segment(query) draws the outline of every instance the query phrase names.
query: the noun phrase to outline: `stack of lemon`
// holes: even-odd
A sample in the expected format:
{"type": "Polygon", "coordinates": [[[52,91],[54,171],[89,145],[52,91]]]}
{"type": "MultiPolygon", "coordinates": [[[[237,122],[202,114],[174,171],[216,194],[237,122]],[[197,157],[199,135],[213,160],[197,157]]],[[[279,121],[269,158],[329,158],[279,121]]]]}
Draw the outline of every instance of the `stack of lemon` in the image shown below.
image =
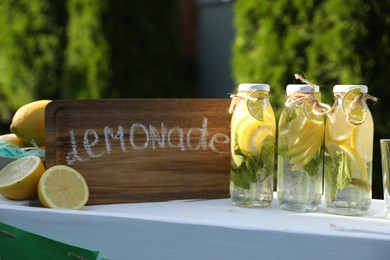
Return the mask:
{"type": "Polygon", "coordinates": [[[288,128],[280,132],[280,139],[287,141],[283,142],[288,144],[288,151],[287,153],[290,158],[290,163],[293,164],[292,170],[296,171],[304,168],[316,155],[320,149],[323,142],[324,130],[323,118],[314,114],[313,111],[313,107],[314,103],[310,101],[304,101],[303,108],[297,111],[297,115],[290,123],[288,128]]]}
{"type": "MultiPolygon", "coordinates": [[[[262,99],[265,95],[265,91],[259,90],[254,92],[253,92],[251,96],[255,101],[248,100],[247,105],[249,113],[233,117],[232,120],[231,131],[241,138],[237,138],[237,143],[243,153],[254,155],[254,157],[258,157],[261,153],[263,142],[267,136],[274,136],[275,130],[275,120],[273,111],[271,106],[263,106],[262,99]]],[[[241,107],[246,104],[240,103],[241,107]]]]}
{"type": "Polygon", "coordinates": [[[26,156],[18,159],[10,163],[0,171],[0,194],[9,199],[16,200],[32,200],[38,197],[41,203],[46,207],[54,208],[77,209],[84,207],[88,200],[89,194],[87,183],[81,174],[69,166],[61,165],[54,166],[45,171],[45,168],[40,158],[36,156],[26,156]]]}
{"type": "MultiPolygon", "coordinates": [[[[354,125],[345,120],[345,111],[355,97],[360,93],[360,89],[356,88],[349,91],[345,94],[342,100],[342,107],[338,110],[334,111],[334,120],[327,120],[326,127],[327,129],[325,137],[326,145],[329,152],[333,154],[338,150],[343,151],[348,156],[351,161],[352,178],[356,178],[367,182],[368,176],[366,164],[370,162],[372,157],[372,152],[365,147],[372,147],[373,143],[372,138],[367,138],[367,136],[373,136],[373,130],[371,126],[373,124],[373,120],[371,114],[367,114],[365,118],[366,122],[360,125],[354,125]]],[[[354,120],[360,120],[364,118],[364,111],[361,107],[357,107],[351,109],[351,115],[354,120]]]]}
{"type": "MultiPolygon", "coordinates": [[[[32,200],[38,197],[40,201],[45,207],[71,209],[79,209],[85,206],[88,200],[89,194],[89,190],[86,182],[82,175],[74,169],[68,166],[62,165],[57,165],[46,170],[40,157],[36,156],[24,156],[13,161],[0,170],[0,194],[9,199],[16,200],[32,200]]],[[[45,144],[45,136],[44,113],[46,105],[51,101],[47,100],[40,100],[28,104],[21,107],[14,115],[10,129],[12,133],[0,136],[0,141],[12,143],[20,147],[25,147],[32,143],[35,143],[42,148],[45,144]]]]}

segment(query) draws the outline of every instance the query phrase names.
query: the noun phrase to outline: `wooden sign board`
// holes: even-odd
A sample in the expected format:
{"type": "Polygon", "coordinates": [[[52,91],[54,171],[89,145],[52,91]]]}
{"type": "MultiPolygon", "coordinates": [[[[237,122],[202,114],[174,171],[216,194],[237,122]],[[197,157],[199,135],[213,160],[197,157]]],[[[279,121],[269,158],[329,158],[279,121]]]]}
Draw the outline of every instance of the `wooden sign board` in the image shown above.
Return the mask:
{"type": "Polygon", "coordinates": [[[90,189],[90,198],[88,204],[102,204],[135,202],[158,201],[181,199],[221,198],[229,196],[230,118],[228,111],[230,100],[226,99],[104,99],[100,100],[60,100],[51,102],[47,107],[45,114],[46,136],[46,168],[63,163],[78,170],[85,178],[90,189]]]}

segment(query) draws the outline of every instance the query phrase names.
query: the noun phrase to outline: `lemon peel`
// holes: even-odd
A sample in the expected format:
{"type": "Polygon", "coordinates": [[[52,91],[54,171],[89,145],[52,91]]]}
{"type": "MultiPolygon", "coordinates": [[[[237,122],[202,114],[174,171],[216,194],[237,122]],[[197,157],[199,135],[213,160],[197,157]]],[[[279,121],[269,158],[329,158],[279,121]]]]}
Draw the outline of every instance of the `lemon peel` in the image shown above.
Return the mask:
{"type": "Polygon", "coordinates": [[[24,105],[17,110],[12,119],[10,127],[10,131],[18,136],[24,143],[29,144],[33,141],[39,146],[45,146],[45,109],[48,104],[52,100],[39,100],[24,105]]]}

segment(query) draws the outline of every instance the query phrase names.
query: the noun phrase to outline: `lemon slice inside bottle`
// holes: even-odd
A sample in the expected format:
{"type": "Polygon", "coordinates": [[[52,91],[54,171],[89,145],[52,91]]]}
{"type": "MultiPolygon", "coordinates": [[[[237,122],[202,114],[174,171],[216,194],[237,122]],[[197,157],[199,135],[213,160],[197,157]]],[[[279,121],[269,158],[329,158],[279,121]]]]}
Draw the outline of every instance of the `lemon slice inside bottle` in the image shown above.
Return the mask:
{"type": "Polygon", "coordinates": [[[263,99],[265,98],[266,92],[265,90],[257,90],[252,93],[251,94],[247,101],[247,107],[250,114],[255,118],[260,121],[264,121],[264,110],[263,112],[264,105],[264,101],[263,99]]]}
{"type": "Polygon", "coordinates": [[[348,108],[352,105],[349,112],[349,120],[354,123],[357,124],[361,124],[363,121],[365,117],[365,111],[360,103],[361,102],[355,102],[352,104],[353,100],[359,95],[360,95],[360,88],[353,88],[344,94],[342,101],[342,108],[345,114],[346,113],[348,112],[348,108]]]}
{"type": "Polygon", "coordinates": [[[353,129],[357,127],[346,120],[346,116],[342,109],[337,109],[339,110],[334,111],[333,115],[334,119],[333,120],[329,119],[326,121],[327,137],[328,141],[331,143],[335,143],[342,144],[351,145],[351,137],[353,130],[353,129]]]}
{"type": "Polygon", "coordinates": [[[297,117],[292,120],[289,124],[287,130],[282,131],[284,135],[288,137],[288,149],[287,153],[290,157],[290,161],[293,165],[292,170],[296,171],[304,168],[313,158],[317,153],[321,147],[323,143],[324,130],[324,126],[323,121],[312,120],[308,119],[304,111],[299,111],[297,117]]]}
{"type": "Polygon", "coordinates": [[[314,102],[310,100],[305,100],[303,103],[303,112],[307,119],[314,122],[318,123],[322,123],[323,121],[323,117],[314,113],[314,102]]]}
{"type": "Polygon", "coordinates": [[[259,126],[258,124],[250,123],[250,120],[249,123],[245,127],[245,134],[240,135],[237,141],[240,148],[243,152],[251,154],[254,156],[258,156],[261,152],[263,142],[268,135],[272,136],[274,135],[272,126],[268,125],[263,125],[259,126]]]}
{"type": "Polygon", "coordinates": [[[345,113],[347,109],[355,97],[360,94],[360,88],[353,88],[351,89],[345,93],[342,99],[342,108],[345,113]]]}
{"type": "Polygon", "coordinates": [[[371,162],[372,160],[373,134],[373,120],[371,115],[368,115],[365,122],[361,125],[355,126],[352,132],[351,140],[352,148],[354,148],[360,156],[364,162],[365,163],[371,162]]]}
{"type": "Polygon", "coordinates": [[[351,161],[351,177],[365,181],[369,180],[368,179],[368,174],[366,166],[363,159],[354,148],[344,145],[339,145],[339,146],[344,153],[348,156],[351,161]]]}
{"type": "Polygon", "coordinates": [[[320,150],[323,143],[323,131],[324,129],[323,124],[311,124],[309,130],[303,135],[306,137],[299,137],[298,141],[289,147],[288,155],[291,156],[290,161],[293,165],[292,170],[299,170],[304,168],[316,155],[320,150]]]}

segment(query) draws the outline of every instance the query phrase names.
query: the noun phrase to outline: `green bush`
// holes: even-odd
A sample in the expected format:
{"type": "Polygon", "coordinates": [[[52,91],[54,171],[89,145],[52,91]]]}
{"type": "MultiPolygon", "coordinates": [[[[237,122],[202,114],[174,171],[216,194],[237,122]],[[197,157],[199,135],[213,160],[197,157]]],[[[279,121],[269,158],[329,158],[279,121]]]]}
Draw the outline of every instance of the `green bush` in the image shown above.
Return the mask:
{"type": "Polygon", "coordinates": [[[63,69],[63,73],[61,76],[61,98],[99,98],[109,86],[110,73],[109,54],[110,49],[103,30],[102,16],[108,4],[106,0],[97,1],[93,0],[67,0],[67,12],[69,16],[68,20],[67,29],[68,42],[66,48],[63,69]]]}
{"type": "Polygon", "coordinates": [[[63,54],[60,50],[64,49],[65,37],[65,32],[64,28],[66,21],[64,14],[65,7],[61,0],[51,1],[37,1],[23,0],[15,1],[5,0],[0,2],[0,30],[1,34],[0,41],[0,112],[1,116],[0,120],[2,123],[9,122],[14,111],[22,105],[39,97],[52,97],[58,94],[59,88],[58,89],[59,74],[62,64],[63,54]]]}
{"type": "Polygon", "coordinates": [[[119,98],[130,97],[186,97],[190,95],[187,73],[190,64],[180,49],[179,38],[179,19],[178,0],[161,1],[155,0],[136,0],[132,1],[122,0],[111,1],[107,0],[98,1],[90,0],[1,0],[0,8],[0,124],[8,125],[13,114],[21,105],[37,99],[119,98]]]}
{"type": "Polygon", "coordinates": [[[369,88],[369,92],[383,101],[376,104],[369,104],[375,121],[373,197],[383,197],[382,190],[379,138],[389,138],[390,128],[390,122],[385,115],[390,113],[390,107],[384,105],[384,100],[390,98],[390,90],[387,86],[390,73],[390,64],[387,59],[390,55],[390,2],[378,0],[369,1],[359,0],[277,0],[273,1],[261,0],[237,0],[234,7],[236,17],[235,21],[236,35],[233,46],[233,57],[232,61],[233,75],[237,84],[244,82],[262,82],[271,84],[271,101],[278,114],[283,106],[285,85],[298,82],[293,78],[294,73],[304,74],[313,83],[320,85],[325,101],[331,105],[332,101],[332,86],[338,84],[366,84],[369,88]]]}
{"type": "Polygon", "coordinates": [[[105,91],[104,96],[121,97],[185,97],[190,95],[187,78],[189,63],[185,56],[181,51],[179,37],[179,10],[178,0],[161,1],[157,0],[137,0],[133,1],[123,0],[110,1],[106,12],[103,17],[105,37],[110,47],[111,54],[109,61],[111,71],[110,88],[105,91]]]}

